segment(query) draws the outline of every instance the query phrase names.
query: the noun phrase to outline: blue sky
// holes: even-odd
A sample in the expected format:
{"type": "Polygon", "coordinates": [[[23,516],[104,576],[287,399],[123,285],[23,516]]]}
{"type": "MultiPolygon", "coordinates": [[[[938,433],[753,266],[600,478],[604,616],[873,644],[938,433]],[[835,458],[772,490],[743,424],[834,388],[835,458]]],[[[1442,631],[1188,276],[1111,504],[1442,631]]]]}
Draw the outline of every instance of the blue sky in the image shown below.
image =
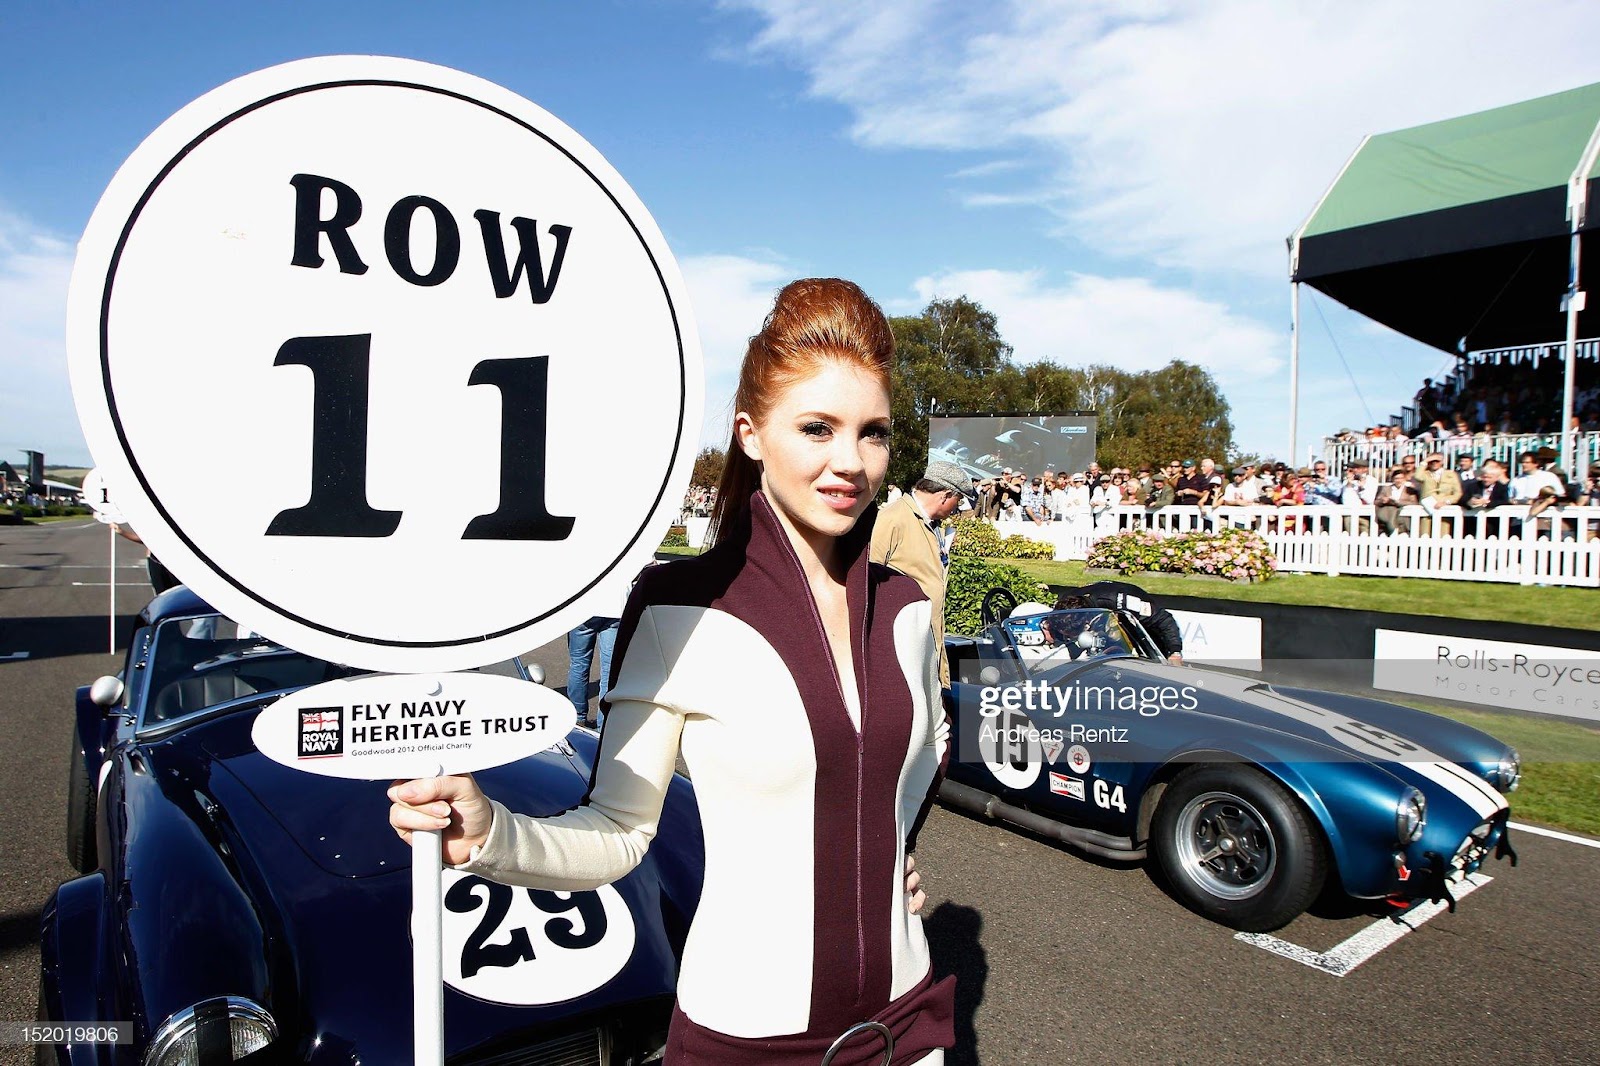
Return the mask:
{"type": "MultiPolygon", "coordinates": [[[[10,1],[0,15],[0,458],[38,447],[52,463],[88,464],[67,388],[62,322],[73,247],[108,180],[139,141],[182,105],[228,79],[278,62],[334,52],[392,54],[452,66],[506,85],[564,119],[608,157],[649,206],[685,271],[700,323],[708,370],[707,439],[722,442],[732,371],[778,285],[794,276],[837,275],[859,280],[891,313],[915,313],[934,295],[967,294],[997,313],[1018,358],[1150,368],[1182,356],[1210,368],[1232,404],[1239,447],[1282,456],[1288,449],[1289,298],[1284,243],[1365,133],[1395,129],[1585,84],[1600,77],[1590,44],[1600,29],[1600,4],[1546,1],[1436,5],[1373,2],[1285,4],[1261,0],[1033,0],[806,3],[795,0],[592,0],[586,3],[131,3],[10,1]]],[[[1450,358],[1376,327],[1319,296],[1302,305],[1301,454],[1316,435],[1387,417],[1450,358]]]]}

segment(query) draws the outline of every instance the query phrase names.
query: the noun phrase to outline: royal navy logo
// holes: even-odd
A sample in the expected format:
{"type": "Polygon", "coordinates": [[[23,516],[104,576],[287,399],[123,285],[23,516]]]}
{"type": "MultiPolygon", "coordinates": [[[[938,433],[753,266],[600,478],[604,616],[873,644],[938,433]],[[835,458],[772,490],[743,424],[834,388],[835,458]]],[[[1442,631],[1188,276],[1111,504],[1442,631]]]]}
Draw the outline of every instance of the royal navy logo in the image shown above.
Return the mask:
{"type": "Polygon", "coordinates": [[[343,706],[327,707],[305,708],[300,711],[299,758],[317,758],[343,755],[343,706]]]}

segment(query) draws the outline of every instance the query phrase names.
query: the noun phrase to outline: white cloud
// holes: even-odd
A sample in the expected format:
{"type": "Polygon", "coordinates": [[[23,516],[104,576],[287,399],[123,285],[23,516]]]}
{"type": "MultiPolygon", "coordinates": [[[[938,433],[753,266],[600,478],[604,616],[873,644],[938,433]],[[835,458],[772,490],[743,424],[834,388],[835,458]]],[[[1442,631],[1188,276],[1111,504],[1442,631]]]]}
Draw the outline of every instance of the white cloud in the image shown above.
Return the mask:
{"type": "Polygon", "coordinates": [[[999,159],[961,169],[949,175],[955,179],[972,179],[989,177],[999,174],[1017,171],[1026,165],[1022,160],[1012,159],[999,159]]]}
{"type": "Polygon", "coordinates": [[[68,379],[64,340],[66,299],[74,252],[71,243],[0,209],[0,456],[16,466],[22,461],[20,449],[42,450],[51,465],[87,464],[89,457],[79,428],[68,379]]]}
{"type": "Polygon", "coordinates": [[[1275,378],[1284,361],[1287,340],[1252,320],[1233,314],[1227,307],[1182,289],[1163,287],[1138,277],[1111,278],[1080,274],[1059,285],[1051,285],[1037,272],[970,270],[919,278],[912,284],[923,304],[936,296],[966,295],[997,315],[1001,335],[1013,345],[1015,361],[1026,364],[1046,359],[1065,365],[1109,364],[1132,370],[1155,369],[1179,358],[1208,368],[1223,386],[1254,383],[1264,377],[1275,378]]]}
{"type": "Polygon", "coordinates": [[[777,259],[755,259],[732,255],[704,255],[684,258],[679,264],[686,280],[694,306],[705,362],[706,396],[702,445],[726,447],[730,431],[731,403],[739,369],[750,337],[759,331],[778,288],[795,276],[792,269],[777,259]]]}
{"type": "MultiPolygon", "coordinates": [[[[1581,85],[1596,77],[1590,41],[1600,26],[1600,9],[1582,0],[1462,0],[1448,7],[1355,0],[1337,4],[1287,4],[1264,0],[1014,0],[978,5],[952,0],[880,5],[864,20],[856,7],[785,0],[727,0],[764,18],[765,26],[750,45],[752,55],[780,57],[808,74],[811,93],[852,109],[851,136],[866,146],[1023,152],[1056,175],[1052,194],[1023,191],[1022,199],[1045,199],[1061,230],[1102,251],[1195,270],[1223,269],[1282,279],[1286,270],[1285,236],[1302,220],[1364,134],[1426,122],[1581,85]]],[[[973,204],[1017,202],[1018,191],[1001,185],[973,204]]]]}

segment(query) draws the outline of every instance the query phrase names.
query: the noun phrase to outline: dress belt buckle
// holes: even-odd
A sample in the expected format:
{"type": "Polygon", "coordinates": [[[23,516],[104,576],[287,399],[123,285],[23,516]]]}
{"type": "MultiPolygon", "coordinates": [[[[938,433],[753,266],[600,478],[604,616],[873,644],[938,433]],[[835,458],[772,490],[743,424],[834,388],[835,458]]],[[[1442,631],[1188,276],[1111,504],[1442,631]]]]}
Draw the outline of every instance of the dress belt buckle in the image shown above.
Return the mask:
{"type": "Polygon", "coordinates": [[[885,1050],[880,1066],[892,1066],[895,1040],[890,1029],[883,1023],[869,1020],[858,1023],[846,1030],[832,1043],[823,1056],[820,1066],[831,1066],[836,1054],[855,1036],[865,1033],[877,1033],[885,1043],[885,1050]]]}

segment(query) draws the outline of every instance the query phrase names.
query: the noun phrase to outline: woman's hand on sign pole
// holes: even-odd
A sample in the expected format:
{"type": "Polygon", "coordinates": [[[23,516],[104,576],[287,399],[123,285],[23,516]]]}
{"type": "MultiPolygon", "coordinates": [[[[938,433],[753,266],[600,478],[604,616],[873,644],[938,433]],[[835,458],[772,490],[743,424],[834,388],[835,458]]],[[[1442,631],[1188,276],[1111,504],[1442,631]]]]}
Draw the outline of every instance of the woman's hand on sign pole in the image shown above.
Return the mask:
{"type": "Polygon", "coordinates": [[[409,844],[413,832],[419,830],[441,831],[442,859],[446,865],[458,865],[470,859],[472,850],[485,842],[492,823],[492,806],[469,774],[396,781],[387,793],[392,802],[389,821],[400,837],[409,844]]]}

